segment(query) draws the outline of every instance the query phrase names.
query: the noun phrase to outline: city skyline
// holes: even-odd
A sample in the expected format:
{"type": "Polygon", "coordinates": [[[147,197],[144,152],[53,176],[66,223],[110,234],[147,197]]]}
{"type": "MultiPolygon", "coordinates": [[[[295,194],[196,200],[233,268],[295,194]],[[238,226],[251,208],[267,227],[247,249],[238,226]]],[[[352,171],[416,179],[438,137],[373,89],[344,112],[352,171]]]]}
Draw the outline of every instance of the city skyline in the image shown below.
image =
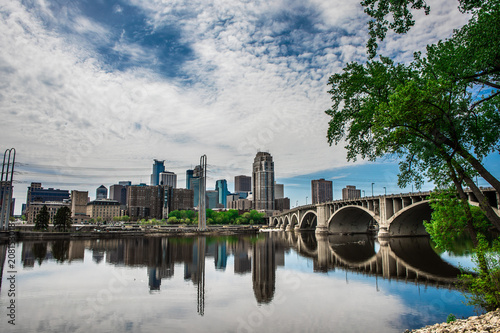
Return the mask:
{"type": "MultiPolygon", "coordinates": [[[[327,84],[329,76],[340,71],[350,61],[365,62],[368,18],[358,2],[309,0],[275,2],[241,1],[195,3],[177,0],[166,3],[155,1],[38,1],[27,2],[12,0],[3,5],[4,20],[0,21],[2,56],[0,60],[0,116],[0,141],[3,149],[15,147],[17,152],[14,180],[15,214],[19,213],[30,182],[41,182],[47,187],[94,192],[101,183],[108,187],[122,180],[148,183],[151,174],[150,165],[153,159],[165,160],[166,168],[178,175],[178,184],[182,184],[186,170],[194,167],[201,155],[206,154],[210,160],[208,179],[210,189],[217,179],[227,179],[229,188],[233,188],[233,177],[242,174],[251,175],[251,162],[257,151],[270,151],[276,166],[276,181],[284,185],[292,206],[305,202],[310,193],[310,180],[321,178],[334,181],[334,198],[339,198],[341,188],[348,184],[371,193],[371,183],[375,182],[375,193],[396,193],[410,190],[397,188],[397,166],[394,160],[347,162],[343,145],[329,147],[326,138],[329,117],[324,113],[331,105],[327,84]]],[[[425,45],[450,37],[452,30],[468,22],[466,15],[459,15],[456,2],[434,2],[429,17],[417,12],[416,24],[404,38],[391,34],[379,45],[380,53],[400,62],[411,61],[414,51],[425,51],[425,45]]],[[[485,163],[493,175],[500,176],[500,157],[496,154],[485,163]]],[[[432,184],[425,184],[424,189],[433,188],[432,184]]]]}

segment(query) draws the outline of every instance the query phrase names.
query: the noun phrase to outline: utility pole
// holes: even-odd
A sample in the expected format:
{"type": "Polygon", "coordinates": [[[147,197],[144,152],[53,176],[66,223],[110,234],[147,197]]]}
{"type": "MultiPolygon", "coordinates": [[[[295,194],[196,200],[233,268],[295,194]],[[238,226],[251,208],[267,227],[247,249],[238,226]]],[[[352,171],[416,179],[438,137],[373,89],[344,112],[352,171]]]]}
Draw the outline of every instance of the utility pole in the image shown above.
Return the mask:
{"type": "Polygon", "coordinates": [[[0,231],[4,231],[8,229],[12,199],[12,186],[14,170],[16,152],[17,151],[13,148],[6,150],[4,154],[1,177],[0,181],[1,197],[0,229],[0,231]]]}
{"type": "Polygon", "coordinates": [[[206,183],[207,161],[207,157],[208,156],[204,155],[200,157],[200,163],[201,173],[199,183],[199,204],[198,209],[199,213],[198,222],[198,228],[201,230],[206,230],[206,183]]]}

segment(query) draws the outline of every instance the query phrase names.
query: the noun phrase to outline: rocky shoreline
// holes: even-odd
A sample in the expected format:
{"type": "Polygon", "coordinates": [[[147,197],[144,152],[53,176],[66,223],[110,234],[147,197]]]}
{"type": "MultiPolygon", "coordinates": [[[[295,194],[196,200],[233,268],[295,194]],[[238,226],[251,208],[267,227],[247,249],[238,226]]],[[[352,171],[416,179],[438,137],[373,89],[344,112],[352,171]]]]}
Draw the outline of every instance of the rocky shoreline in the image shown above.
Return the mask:
{"type": "Polygon", "coordinates": [[[449,323],[442,323],[424,327],[424,328],[413,330],[406,330],[405,333],[464,333],[468,332],[489,333],[496,333],[500,332],[500,308],[498,309],[479,316],[474,316],[464,319],[458,319],[449,323]]]}

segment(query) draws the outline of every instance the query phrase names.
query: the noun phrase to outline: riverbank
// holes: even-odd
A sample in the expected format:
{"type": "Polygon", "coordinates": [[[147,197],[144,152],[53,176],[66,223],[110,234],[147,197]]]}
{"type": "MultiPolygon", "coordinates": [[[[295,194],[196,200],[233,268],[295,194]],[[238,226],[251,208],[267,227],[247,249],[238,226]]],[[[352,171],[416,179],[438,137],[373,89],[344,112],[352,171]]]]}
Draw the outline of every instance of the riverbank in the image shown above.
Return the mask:
{"type": "Polygon", "coordinates": [[[406,330],[405,333],[462,333],[471,332],[494,333],[500,332],[500,309],[478,316],[474,316],[464,319],[458,319],[452,322],[437,324],[414,330],[406,330]]]}
{"type": "Polygon", "coordinates": [[[197,236],[201,235],[212,236],[219,236],[245,234],[257,234],[260,227],[252,225],[246,226],[234,226],[230,225],[218,226],[208,226],[206,230],[201,230],[194,226],[158,226],[138,227],[140,226],[117,228],[118,227],[95,226],[86,225],[78,227],[73,226],[70,232],[58,232],[53,230],[45,231],[33,231],[29,226],[0,234],[0,239],[14,235],[16,240],[41,240],[64,239],[102,238],[147,237],[159,237],[174,236],[178,237],[187,236],[197,236]]]}

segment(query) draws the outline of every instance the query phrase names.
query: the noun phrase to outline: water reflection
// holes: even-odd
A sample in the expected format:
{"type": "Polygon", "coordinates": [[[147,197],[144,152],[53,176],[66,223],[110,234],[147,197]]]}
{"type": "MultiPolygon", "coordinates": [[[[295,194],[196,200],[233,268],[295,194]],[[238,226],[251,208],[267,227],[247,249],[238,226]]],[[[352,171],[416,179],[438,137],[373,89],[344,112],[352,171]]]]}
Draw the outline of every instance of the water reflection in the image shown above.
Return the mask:
{"type": "MultiPolygon", "coordinates": [[[[313,233],[300,233],[278,232],[276,233],[262,233],[258,237],[192,238],[148,238],[89,240],[26,241],[22,243],[21,257],[23,267],[31,269],[51,260],[61,263],[77,261],[84,261],[85,255],[91,254],[93,263],[101,265],[104,261],[107,265],[145,267],[150,292],[160,292],[163,281],[174,277],[176,264],[184,264],[184,281],[191,281],[197,290],[197,306],[199,315],[203,316],[205,312],[205,301],[206,283],[205,274],[207,258],[213,257],[216,274],[224,273],[228,264],[228,258],[233,257],[234,274],[242,276],[251,273],[253,293],[258,304],[270,304],[275,296],[277,267],[285,265],[285,254],[292,249],[301,256],[312,259],[314,272],[326,272],[340,269],[390,279],[452,287],[460,270],[442,260],[430,245],[428,238],[396,238],[380,242],[366,235],[340,236],[342,235],[317,236],[313,233]]],[[[6,245],[0,245],[2,255],[2,269],[5,261],[6,245]]]]}
{"type": "MultiPolygon", "coordinates": [[[[40,322],[40,331],[62,331],[60,326],[72,321],[83,333],[89,322],[102,323],[110,317],[126,326],[117,327],[118,331],[131,327],[130,331],[158,331],[165,327],[172,327],[172,331],[233,331],[241,325],[253,332],[264,331],[287,332],[297,324],[297,331],[309,330],[302,323],[314,325],[309,331],[362,331],[399,332],[426,324],[445,313],[444,321],[448,313],[465,314],[456,310],[459,293],[451,289],[431,287],[440,286],[452,287],[459,269],[442,260],[430,245],[428,238],[396,238],[381,242],[365,235],[340,236],[336,235],[318,237],[313,233],[267,232],[254,236],[171,238],[139,238],[91,240],[27,241],[17,244],[16,252],[23,262],[19,264],[19,304],[23,306],[23,314],[33,313],[33,317],[27,317],[17,332],[37,330],[35,324],[40,322]],[[435,309],[436,302],[442,302],[443,309],[435,309]],[[150,329],[138,329],[147,324],[150,329]],[[393,283],[388,280],[396,280],[403,283],[393,283]]],[[[4,290],[0,295],[0,305],[4,306],[8,299],[4,290]]],[[[0,245],[0,255],[5,253],[5,245],[0,245]]]]}

